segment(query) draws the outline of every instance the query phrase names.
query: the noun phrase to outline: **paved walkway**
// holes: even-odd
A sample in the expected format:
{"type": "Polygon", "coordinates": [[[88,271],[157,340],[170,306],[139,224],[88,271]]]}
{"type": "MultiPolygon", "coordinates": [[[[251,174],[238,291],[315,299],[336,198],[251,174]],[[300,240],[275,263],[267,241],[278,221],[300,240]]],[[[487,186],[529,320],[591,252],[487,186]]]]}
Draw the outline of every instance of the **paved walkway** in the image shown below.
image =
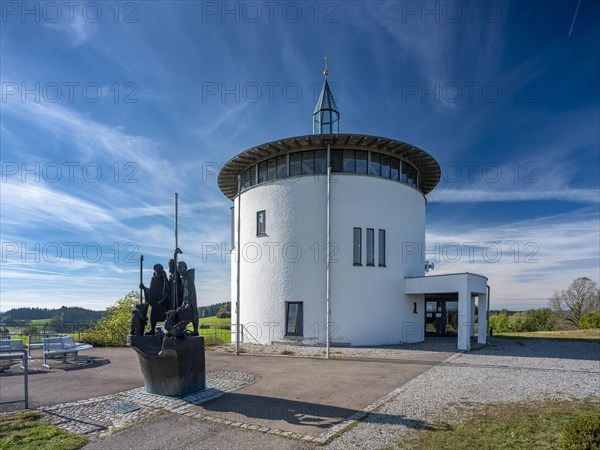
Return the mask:
{"type": "MultiPolygon", "coordinates": [[[[129,348],[112,349],[96,348],[88,352],[92,363],[74,366],[52,361],[50,370],[40,368],[41,360],[33,361],[30,382],[30,404],[34,407],[41,407],[45,415],[63,427],[88,434],[92,439],[106,438],[89,448],[129,448],[142,446],[146,448],[164,448],[165,443],[180,442],[186,436],[194,435],[200,449],[212,442],[221,442],[225,435],[230,436],[232,446],[223,441],[222,447],[236,448],[235,442],[244,443],[241,447],[271,448],[276,438],[278,447],[299,448],[313,442],[322,443],[382,403],[390,392],[450,356],[452,352],[403,351],[400,355],[390,358],[369,358],[335,359],[240,355],[207,351],[207,384],[213,394],[179,399],[167,399],[146,394],[141,387],[143,383],[136,354],[129,348]],[[141,422],[119,433],[111,433],[114,429],[141,422]],[[191,433],[188,425],[182,431],[181,424],[192,424],[197,434],[191,433]],[[282,440],[281,437],[292,437],[301,441],[282,440]],[[143,442],[136,442],[137,436],[144,436],[143,442]]],[[[22,377],[8,374],[1,377],[2,401],[21,396],[22,377]]]]}

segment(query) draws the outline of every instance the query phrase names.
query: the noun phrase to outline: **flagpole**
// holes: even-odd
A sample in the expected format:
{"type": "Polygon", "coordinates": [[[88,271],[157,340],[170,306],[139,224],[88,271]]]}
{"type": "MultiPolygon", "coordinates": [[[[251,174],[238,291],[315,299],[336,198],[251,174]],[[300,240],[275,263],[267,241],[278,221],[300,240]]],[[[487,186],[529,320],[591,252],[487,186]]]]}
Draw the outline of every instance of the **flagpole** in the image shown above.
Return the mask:
{"type": "Polygon", "coordinates": [[[241,250],[240,226],[241,208],[241,178],[238,174],[237,181],[238,193],[237,197],[238,201],[237,228],[237,247],[236,251],[237,263],[237,280],[236,285],[237,289],[236,296],[236,355],[240,355],[240,272],[241,250]]]}

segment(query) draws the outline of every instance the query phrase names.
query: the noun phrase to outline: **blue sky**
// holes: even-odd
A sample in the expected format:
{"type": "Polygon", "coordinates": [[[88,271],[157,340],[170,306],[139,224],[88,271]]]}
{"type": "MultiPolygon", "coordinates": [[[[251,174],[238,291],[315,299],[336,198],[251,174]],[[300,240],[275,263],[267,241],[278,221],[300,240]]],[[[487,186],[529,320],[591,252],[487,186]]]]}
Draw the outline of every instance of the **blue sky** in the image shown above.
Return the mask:
{"type": "Polygon", "coordinates": [[[199,305],[229,300],[229,202],[217,188],[216,172],[226,161],[247,148],[279,138],[311,133],[311,115],[322,80],[322,56],[329,56],[330,79],[341,115],[340,131],[387,136],[419,146],[436,158],[442,168],[442,181],[428,197],[426,257],[437,262],[434,273],[473,272],[488,275],[493,290],[492,307],[520,309],[545,306],[554,289],[563,289],[578,275],[599,280],[600,7],[597,1],[582,1],[575,17],[577,1],[535,2],[151,2],[41,3],[3,2],[0,33],[1,123],[1,311],[20,306],[105,308],[139,284],[139,254],[145,255],[145,281],[149,280],[153,262],[166,263],[173,250],[173,192],[180,193],[180,244],[189,267],[196,267],[199,305]]]}

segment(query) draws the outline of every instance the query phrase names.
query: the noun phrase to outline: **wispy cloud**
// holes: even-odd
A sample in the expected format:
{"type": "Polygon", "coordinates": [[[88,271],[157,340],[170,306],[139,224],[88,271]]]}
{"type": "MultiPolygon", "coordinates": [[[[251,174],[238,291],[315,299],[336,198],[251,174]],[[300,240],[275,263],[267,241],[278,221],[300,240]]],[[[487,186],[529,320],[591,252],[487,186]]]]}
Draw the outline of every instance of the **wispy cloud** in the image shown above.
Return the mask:
{"type": "Polygon", "coordinates": [[[434,273],[474,272],[488,276],[493,294],[492,308],[509,307],[515,309],[547,306],[547,300],[555,289],[565,289],[573,279],[584,275],[597,280],[600,267],[598,251],[600,247],[599,212],[593,207],[579,209],[575,214],[569,213],[515,222],[508,222],[479,229],[476,224],[457,226],[448,229],[441,223],[430,224],[427,233],[427,258],[437,262],[434,273]]]}

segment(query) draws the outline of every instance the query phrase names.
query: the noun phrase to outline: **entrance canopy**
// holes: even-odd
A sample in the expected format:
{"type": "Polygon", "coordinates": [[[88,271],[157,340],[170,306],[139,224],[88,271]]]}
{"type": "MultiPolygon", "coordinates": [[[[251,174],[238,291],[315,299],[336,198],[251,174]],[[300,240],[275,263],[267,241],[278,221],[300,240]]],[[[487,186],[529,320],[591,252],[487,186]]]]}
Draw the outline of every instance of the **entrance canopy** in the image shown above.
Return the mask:
{"type": "Polygon", "coordinates": [[[487,320],[488,300],[487,278],[483,276],[466,272],[466,273],[427,276],[419,277],[406,277],[404,281],[405,294],[441,294],[456,293],[458,297],[458,349],[468,351],[471,347],[471,338],[474,334],[475,297],[478,297],[479,314],[478,319],[478,343],[487,344],[487,320]]]}

